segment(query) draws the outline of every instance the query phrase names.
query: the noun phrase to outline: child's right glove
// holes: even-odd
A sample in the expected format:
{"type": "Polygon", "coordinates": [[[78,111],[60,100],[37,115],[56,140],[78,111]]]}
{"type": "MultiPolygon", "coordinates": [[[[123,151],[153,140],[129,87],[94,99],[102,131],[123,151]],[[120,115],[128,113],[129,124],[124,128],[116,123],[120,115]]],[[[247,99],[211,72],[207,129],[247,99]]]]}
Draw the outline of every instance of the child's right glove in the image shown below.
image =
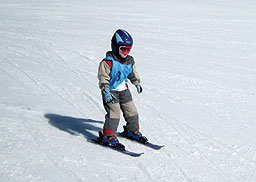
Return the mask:
{"type": "Polygon", "coordinates": [[[140,94],[140,92],[141,94],[143,90],[141,85],[139,84],[134,86],[136,87],[138,93],[140,94]]]}
{"type": "Polygon", "coordinates": [[[103,98],[106,104],[107,103],[109,105],[113,104],[115,99],[117,98],[110,92],[110,88],[108,87],[107,87],[102,90],[103,98]]]}

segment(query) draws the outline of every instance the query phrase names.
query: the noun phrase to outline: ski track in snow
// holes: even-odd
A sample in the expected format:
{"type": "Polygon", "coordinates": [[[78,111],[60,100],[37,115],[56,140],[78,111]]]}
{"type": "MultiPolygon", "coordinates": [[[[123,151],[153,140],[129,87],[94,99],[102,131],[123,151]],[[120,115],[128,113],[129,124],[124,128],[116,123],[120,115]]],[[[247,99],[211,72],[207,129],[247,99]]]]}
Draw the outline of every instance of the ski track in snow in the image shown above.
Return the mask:
{"type": "MultiPolygon", "coordinates": [[[[185,139],[187,144],[191,146],[191,142],[188,141],[184,135],[184,133],[189,133],[185,130],[192,130],[192,132],[190,133],[196,134],[200,139],[205,138],[205,136],[199,133],[199,135],[198,136],[198,131],[188,126],[173,118],[170,118],[170,116],[166,117],[164,115],[160,114],[157,116],[163,120],[171,120],[175,121],[175,125],[179,125],[179,129],[173,128],[175,127],[171,127],[168,129],[175,131],[173,132],[177,132],[182,140],[185,139]],[[181,133],[180,129],[185,128],[181,133]]],[[[185,172],[183,171],[181,167],[179,167],[177,163],[173,160],[171,155],[167,152],[165,152],[166,154],[169,158],[174,164],[175,166],[187,182],[188,181],[192,181],[187,177],[185,172]]],[[[203,156],[201,156],[202,160],[203,160],[214,168],[214,170],[217,170],[221,176],[227,179],[224,172],[215,165],[214,163],[203,156]]],[[[147,107],[153,112],[155,111],[155,108],[151,107],[148,103],[147,107]]],[[[202,153],[198,150],[194,148],[195,152],[199,154],[201,154],[202,153]]],[[[211,142],[211,140],[208,136],[207,138],[208,142],[211,142]]],[[[185,152],[187,151],[182,151],[184,152],[189,156],[192,154],[185,152]]],[[[179,149],[182,150],[184,149],[179,149]]]]}
{"type": "MultiPolygon", "coordinates": [[[[169,120],[170,121],[175,121],[175,125],[171,126],[173,127],[166,126],[171,130],[172,130],[177,133],[178,133],[181,140],[185,140],[188,145],[192,145],[193,141],[192,142],[190,138],[190,141],[186,139],[188,137],[183,133],[187,134],[190,133],[190,134],[199,139],[196,141],[205,140],[206,138],[208,144],[210,143],[212,148],[213,147],[224,150],[222,149],[224,148],[229,154],[235,153],[239,153],[239,151],[234,148],[234,147],[222,142],[218,141],[202,132],[200,132],[196,129],[183,122],[172,117],[171,118],[169,114],[165,113],[166,114],[158,114],[158,118],[162,118],[160,119],[165,121],[169,120]],[[177,126],[177,128],[175,127],[174,126],[177,126]]],[[[247,127],[242,127],[236,123],[234,123],[229,119],[222,116],[219,116],[217,113],[213,112],[206,111],[198,108],[193,108],[193,110],[198,110],[196,111],[205,113],[210,116],[218,119],[224,123],[230,125],[245,131],[249,131],[249,132],[253,133],[253,130],[247,127]]],[[[193,152],[200,155],[203,161],[204,161],[208,164],[222,176],[225,181],[231,181],[233,180],[231,176],[227,178],[225,171],[217,166],[214,161],[212,161],[206,158],[201,150],[194,147],[193,152]]],[[[187,108],[185,107],[191,108],[191,106],[183,104],[176,99],[167,96],[165,99],[170,102],[173,103],[180,105],[183,105],[183,108],[187,108]]],[[[146,104],[148,108],[147,110],[152,110],[152,112],[159,113],[163,113],[163,111],[161,111],[150,105],[151,104],[150,102],[146,104]]],[[[158,95],[158,97],[161,97],[161,94],[157,93],[153,93],[158,95]]],[[[251,162],[249,158],[248,157],[247,162],[251,162]]],[[[192,155],[186,151],[187,155],[192,155]]],[[[171,158],[169,153],[166,154],[171,158]]],[[[143,105],[145,105],[145,102],[143,102],[143,105]]],[[[164,134],[167,131],[163,131],[164,134]]],[[[183,174],[182,170],[181,171],[183,174]]]]}
{"type": "MultiPolygon", "coordinates": [[[[225,0],[220,2],[203,1],[186,2],[173,0],[169,1],[90,2],[76,1],[69,2],[65,1],[44,1],[30,2],[20,1],[2,2],[0,6],[0,81],[1,85],[0,96],[1,100],[0,107],[0,147],[4,150],[0,151],[0,181],[127,181],[214,182],[218,181],[247,182],[256,181],[255,169],[256,165],[255,124],[255,91],[256,85],[254,79],[256,75],[255,54],[255,15],[253,7],[255,3],[249,0],[242,3],[238,1],[229,2],[225,0]],[[153,143],[166,145],[159,152],[125,139],[119,139],[130,151],[145,152],[140,158],[132,158],[87,142],[90,137],[97,136],[97,131],[102,128],[105,114],[98,85],[97,74],[98,64],[109,49],[111,36],[117,28],[123,28],[132,33],[135,41],[133,52],[144,90],[142,94],[137,94],[135,88],[130,83],[130,89],[139,112],[141,131],[153,143]]],[[[122,125],[126,123],[121,119],[118,130],[122,130],[122,125]]]]}

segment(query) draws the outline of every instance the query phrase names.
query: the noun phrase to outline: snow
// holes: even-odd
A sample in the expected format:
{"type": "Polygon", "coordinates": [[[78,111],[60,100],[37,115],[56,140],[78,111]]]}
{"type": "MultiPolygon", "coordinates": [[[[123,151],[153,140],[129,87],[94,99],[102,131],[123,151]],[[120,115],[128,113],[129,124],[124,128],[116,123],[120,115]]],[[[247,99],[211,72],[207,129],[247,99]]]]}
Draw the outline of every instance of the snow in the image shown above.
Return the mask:
{"type": "MultiPolygon", "coordinates": [[[[256,26],[255,1],[249,0],[240,1],[218,0],[214,1],[206,0],[169,0],[113,1],[47,0],[28,1],[22,0],[1,0],[0,7],[0,160],[0,182],[19,181],[118,181],[223,182],[256,182],[256,109],[256,61],[256,26]],[[130,88],[140,115],[141,132],[154,143],[166,145],[159,152],[125,139],[119,139],[130,150],[144,153],[140,158],[133,158],[122,154],[87,142],[88,138],[96,137],[98,131],[102,129],[105,115],[98,86],[97,73],[98,64],[104,57],[106,51],[110,49],[110,40],[114,31],[120,28],[126,29],[134,38],[133,54],[142,81],[143,93],[139,95],[130,83],[130,88]]],[[[125,121],[121,119],[118,131],[121,131],[125,121]]]]}

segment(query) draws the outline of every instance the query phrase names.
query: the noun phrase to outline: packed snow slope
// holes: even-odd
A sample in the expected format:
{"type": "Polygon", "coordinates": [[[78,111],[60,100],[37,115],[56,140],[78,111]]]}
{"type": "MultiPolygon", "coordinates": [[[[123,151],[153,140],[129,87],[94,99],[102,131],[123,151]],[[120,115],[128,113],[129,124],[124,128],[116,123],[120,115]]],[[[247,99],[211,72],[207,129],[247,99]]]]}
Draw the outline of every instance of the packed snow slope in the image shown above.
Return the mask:
{"type": "MultiPolygon", "coordinates": [[[[193,0],[158,0],[101,1],[97,0],[30,0],[0,0],[0,152],[0,182],[50,181],[55,182],[88,181],[92,182],[105,181],[129,181],[142,182],[146,181],[191,182],[256,182],[256,26],[255,0],[249,0],[193,0]],[[104,57],[106,51],[110,50],[110,40],[113,34],[120,27],[130,32],[134,39],[134,45],[131,53],[134,57],[144,90],[142,94],[137,93],[134,86],[130,84],[130,88],[140,115],[141,132],[152,142],[166,146],[158,152],[125,139],[119,139],[129,150],[145,153],[140,158],[133,158],[112,150],[89,143],[87,139],[95,137],[103,125],[105,112],[103,108],[97,77],[98,64],[104,57]]],[[[125,121],[121,119],[118,131],[122,131],[125,121]]]]}

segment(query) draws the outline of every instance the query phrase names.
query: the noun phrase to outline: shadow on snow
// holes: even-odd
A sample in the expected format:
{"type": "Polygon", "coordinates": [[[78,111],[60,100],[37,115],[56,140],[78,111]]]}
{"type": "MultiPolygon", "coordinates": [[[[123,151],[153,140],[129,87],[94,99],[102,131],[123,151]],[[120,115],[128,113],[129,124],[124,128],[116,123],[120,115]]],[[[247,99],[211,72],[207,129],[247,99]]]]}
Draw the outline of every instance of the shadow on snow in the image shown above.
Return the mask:
{"type": "Polygon", "coordinates": [[[101,121],[98,121],[90,119],[74,118],[75,117],[56,115],[58,114],[45,114],[44,117],[48,119],[49,119],[48,123],[55,127],[72,135],[77,135],[82,134],[87,139],[95,138],[99,136],[94,135],[91,131],[99,131],[103,129],[94,125],[94,123],[98,123],[102,124],[105,122],[101,121]]]}

